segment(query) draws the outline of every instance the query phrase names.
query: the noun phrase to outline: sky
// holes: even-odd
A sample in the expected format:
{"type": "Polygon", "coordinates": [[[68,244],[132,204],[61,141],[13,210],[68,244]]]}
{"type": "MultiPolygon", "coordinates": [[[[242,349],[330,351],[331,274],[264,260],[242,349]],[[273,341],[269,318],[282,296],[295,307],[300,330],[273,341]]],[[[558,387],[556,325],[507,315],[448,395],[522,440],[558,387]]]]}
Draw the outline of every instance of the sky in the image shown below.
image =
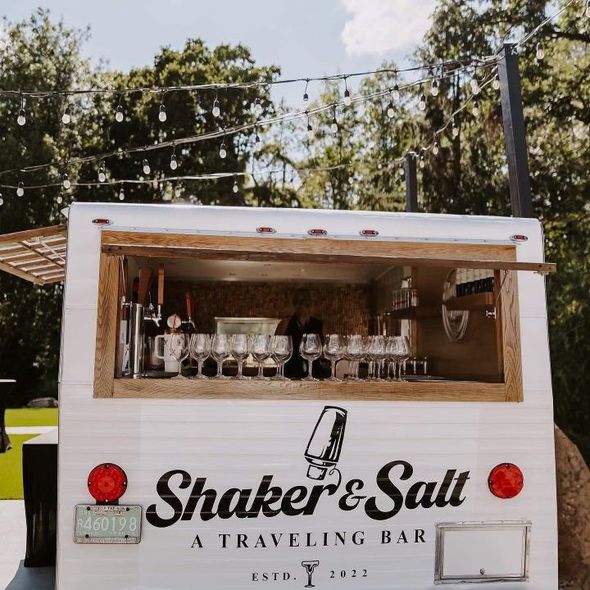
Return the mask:
{"type": "MultiPolygon", "coordinates": [[[[10,20],[24,19],[38,6],[50,9],[55,18],[63,18],[66,25],[81,28],[90,27],[92,37],[83,50],[86,55],[96,61],[103,59],[113,68],[123,70],[152,63],[153,57],[163,45],[181,49],[187,37],[202,38],[210,47],[222,43],[241,43],[250,48],[258,65],[279,65],[283,77],[310,77],[326,74],[371,70],[378,68],[383,61],[394,59],[400,64],[407,63],[409,56],[426,31],[436,0],[137,0],[2,0],[0,12],[10,20]]],[[[304,90],[293,85],[282,85],[274,89],[276,99],[285,98],[291,105],[300,102],[304,90]]]]}

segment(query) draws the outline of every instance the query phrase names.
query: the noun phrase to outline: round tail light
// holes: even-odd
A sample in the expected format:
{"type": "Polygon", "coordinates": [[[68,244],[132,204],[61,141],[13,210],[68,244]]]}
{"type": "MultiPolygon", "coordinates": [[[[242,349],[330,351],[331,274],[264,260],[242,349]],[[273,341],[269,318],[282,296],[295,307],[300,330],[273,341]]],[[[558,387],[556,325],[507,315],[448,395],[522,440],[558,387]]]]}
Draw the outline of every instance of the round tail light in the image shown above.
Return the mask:
{"type": "Polygon", "coordinates": [[[511,463],[501,463],[493,468],[490,473],[488,479],[488,483],[490,491],[493,495],[499,498],[506,499],[512,498],[519,494],[522,490],[524,485],[524,477],[522,472],[519,467],[511,463]]]}
{"type": "Polygon", "coordinates": [[[125,493],[127,486],[127,477],[122,468],[115,464],[109,463],[103,463],[93,468],[88,477],[88,489],[93,498],[99,503],[111,503],[116,501],[125,493]]]}

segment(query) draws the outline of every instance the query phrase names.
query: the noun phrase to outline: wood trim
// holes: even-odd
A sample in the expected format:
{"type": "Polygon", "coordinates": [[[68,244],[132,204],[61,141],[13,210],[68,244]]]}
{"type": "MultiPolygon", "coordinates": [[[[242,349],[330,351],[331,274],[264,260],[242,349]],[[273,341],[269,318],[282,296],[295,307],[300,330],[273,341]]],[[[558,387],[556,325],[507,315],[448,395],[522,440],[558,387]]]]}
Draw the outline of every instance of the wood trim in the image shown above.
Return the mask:
{"type": "Polygon", "coordinates": [[[0,244],[14,242],[24,241],[35,238],[53,236],[59,234],[66,234],[67,226],[62,224],[63,225],[56,225],[9,233],[0,235],[0,244]]]}
{"type": "Polygon", "coordinates": [[[17,267],[7,264],[3,262],[0,262],[0,270],[26,280],[33,283],[39,285],[43,285],[47,283],[41,279],[34,276],[26,272],[21,270],[17,267]]]}
{"type": "Polygon", "coordinates": [[[237,400],[337,400],[360,401],[416,401],[469,402],[506,402],[506,389],[504,384],[498,383],[434,381],[428,382],[362,382],[348,381],[335,383],[328,381],[309,382],[301,381],[287,381],[283,382],[263,381],[211,380],[131,379],[127,378],[114,380],[114,398],[141,398],[237,400]]]}
{"type": "Polygon", "coordinates": [[[117,321],[119,309],[119,273],[120,257],[101,254],[99,274],[96,343],[94,378],[94,397],[113,397],[113,389],[117,339],[117,321]]]}
{"type": "Polygon", "coordinates": [[[524,398],[523,389],[520,332],[518,294],[516,273],[508,271],[501,274],[503,282],[500,289],[500,303],[498,307],[501,313],[499,321],[501,327],[504,370],[504,382],[506,386],[506,401],[515,402],[522,402],[524,398]]]}

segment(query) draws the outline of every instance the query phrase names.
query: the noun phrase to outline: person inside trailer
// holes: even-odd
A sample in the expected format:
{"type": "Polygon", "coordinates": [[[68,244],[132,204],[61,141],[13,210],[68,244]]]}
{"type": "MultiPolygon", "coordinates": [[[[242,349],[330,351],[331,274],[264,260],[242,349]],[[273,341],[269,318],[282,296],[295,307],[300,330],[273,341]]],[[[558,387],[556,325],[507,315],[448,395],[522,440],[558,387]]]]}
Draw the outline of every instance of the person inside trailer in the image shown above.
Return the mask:
{"type": "MultiPolygon", "coordinates": [[[[285,376],[290,379],[301,379],[307,375],[307,361],[301,356],[300,349],[300,345],[303,335],[309,333],[318,334],[323,344],[324,337],[323,324],[322,320],[312,315],[313,309],[313,305],[311,295],[309,289],[305,288],[299,288],[295,290],[292,301],[294,309],[293,314],[289,317],[282,319],[275,331],[275,335],[288,335],[292,337],[293,347],[293,353],[291,358],[285,365],[285,376]]],[[[314,374],[321,370],[315,361],[313,369],[314,376],[319,376],[314,374]]]]}

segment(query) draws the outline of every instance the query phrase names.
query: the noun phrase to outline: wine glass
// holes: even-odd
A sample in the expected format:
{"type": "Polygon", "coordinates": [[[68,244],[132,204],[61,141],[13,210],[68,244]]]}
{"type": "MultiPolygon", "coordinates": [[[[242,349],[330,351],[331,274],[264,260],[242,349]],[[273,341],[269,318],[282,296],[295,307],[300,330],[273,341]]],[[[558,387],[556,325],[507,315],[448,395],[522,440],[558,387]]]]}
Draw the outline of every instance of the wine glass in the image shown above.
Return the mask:
{"type": "Polygon", "coordinates": [[[231,336],[231,353],[238,363],[238,367],[236,379],[243,380],[248,378],[243,375],[243,363],[250,353],[250,347],[249,336],[246,334],[235,334],[231,336]]]}
{"type": "Polygon", "coordinates": [[[286,380],[284,373],[284,364],[292,357],[293,349],[292,337],[287,335],[276,335],[271,337],[271,353],[273,358],[277,363],[277,372],[273,379],[278,380],[286,380]]]}
{"type": "Polygon", "coordinates": [[[385,337],[381,335],[377,335],[373,337],[371,345],[371,355],[376,367],[376,372],[375,379],[381,382],[381,371],[383,362],[386,357],[385,337]]]}
{"type": "Polygon", "coordinates": [[[211,356],[217,363],[217,372],[215,378],[220,379],[227,379],[228,377],[223,375],[223,363],[230,355],[230,340],[228,334],[215,334],[213,337],[211,347],[211,356]]]}
{"type": "Polygon", "coordinates": [[[346,356],[350,359],[353,364],[353,375],[350,380],[359,380],[359,364],[364,355],[363,338],[361,335],[349,335],[346,340],[346,344],[345,348],[346,356]]]}
{"type": "Polygon", "coordinates": [[[398,336],[399,356],[399,361],[400,365],[399,374],[400,380],[405,381],[404,377],[406,370],[406,362],[410,356],[410,347],[409,338],[406,336],[398,336]]]}
{"type": "Polygon", "coordinates": [[[270,339],[269,335],[263,334],[258,334],[252,337],[251,352],[253,357],[258,364],[258,373],[256,378],[261,380],[265,379],[263,372],[263,364],[265,360],[269,358],[271,353],[270,344],[270,339]]]}
{"type": "Polygon", "coordinates": [[[331,362],[331,376],[326,380],[333,381],[340,381],[335,376],[336,363],[344,357],[344,348],[341,336],[337,334],[327,334],[325,340],[323,350],[324,357],[331,362]]]}
{"type": "Polygon", "coordinates": [[[372,344],[374,336],[370,335],[363,337],[363,359],[367,364],[367,375],[366,379],[371,380],[373,376],[373,365],[372,348],[372,344]]]}
{"type": "Polygon", "coordinates": [[[313,361],[319,358],[322,352],[322,347],[320,338],[318,334],[303,334],[303,336],[300,345],[300,354],[307,362],[308,372],[307,376],[302,380],[307,381],[318,381],[318,379],[314,378],[312,374],[312,369],[313,361]]]}
{"type": "Polygon", "coordinates": [[[397,366],[399,354],[399,345],[397,336],[391,336],[387,337],[386,344],[386,349],[387,359],[389,362],[386,374],[387,378],[392,377],[394,380],[397,379],[397,366]],[[391,374],[393,368],[393,376],[391,374]]]}
{"type": "Polygon", "coordinates": [[[190,356],[197,361],[197,375],[193,378],[198,379],[206,379],[207,377],[202,374],[202,368],[204,361],[211,355],[211,336],[208,334],[201,333],[191,334],[189,348],[190,356]]]}
{"type": "Polygon", "coordinates": [[[178,374],[172,379],[186,379],[186,377],[182,376],[182,361],[186,359],[189,353],[189,342],[188,335],[184,333],[174,333],[169,335],[168,342],[168,352],[178,363],[178,374]]]}

